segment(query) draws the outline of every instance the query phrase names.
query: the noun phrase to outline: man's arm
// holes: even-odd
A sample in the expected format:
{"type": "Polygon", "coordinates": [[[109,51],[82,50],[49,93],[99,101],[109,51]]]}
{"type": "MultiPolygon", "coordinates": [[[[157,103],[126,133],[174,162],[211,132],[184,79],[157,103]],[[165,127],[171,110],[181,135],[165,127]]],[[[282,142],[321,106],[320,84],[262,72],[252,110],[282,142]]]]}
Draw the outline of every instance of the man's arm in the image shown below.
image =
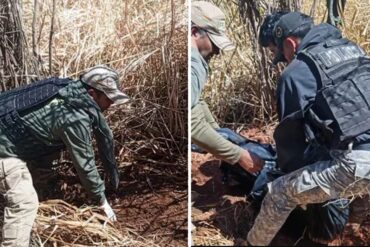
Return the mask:
{"type": "Polygon", "coordinates": [[[257,156],[226,140],[213,129],[210,124],[206,121],[205,116],[202,105],[198,103],[191,111],[191,130],[192,142],[193,142],[205,150],[211,153],[217,157],[231,164],[239,163],[244,169],[252,173],[259,171],[263,165],[263,161],[257,156]]]}
{"type": "Polygon", "coordinates": [[[87,117],[85,118],[79,118],[66,124],[60,134],[61,139],[65,144],[70,155],[79,177],[83,186],[89,193],[94,202],[102,208],[108,218],[113,221],[117,220],[115,213],[109,204],[105,196],[105,188],[104,183],[99,174],[96,166],[93,148],[92,144],[90,119],[87,117]]]}
{"type": "Polygon", "coordinates": [[[317,88],[317,83],[315,77],[304,62],[297,60],[293,60],[291,64],[285,69],[277,85],[277,104],[280,123],[275,130],[274,137],[276,145],[278,164],[281,169],[286,172],[292,171],[298,169],[306,164],[305,157],[305,151],[307,150],[308,144],[306,140],[303,118],[304,109],[315,99],[317,88]]]}
{"type": "Polygon", "coordinates": [[[92,144],[91,129],[90,118],[87,116],[73,120],[69,119],[59,131],[59,135],[66,147],[70,155],[76,170],[83,186],[89,193],[93,200],[100,205],[105,201],[105,186],[99,174],[96,166],[93,148],[92,144]]]}
{"type": "Polygon", "coordinates": [[[113,136],[112,132],[107,123],[104,117],[101,113],[97,113],[101,115],[98,118],[100,122],[96,125],[100,126],[94,130],[94,135],[96,139],[100,158],[103,164],[105,172],[108,174],[111,183],[115,190],[117,189],[119,184],[119,172],[118,170],[114,152],[114,143],[113,136]]]}
{"type": "Polygon", "coordinates": [[[280,121],[289,115],[298,111],[302,111],[315,99],[317,90],[317,82],[315,77],[309,68],[307,64],[299,60],[294,60],[284,71],[278,83],[277,90],[277,95],[278,109],[279,117],[280,121]]]}
{"type": "Polygon", "coordinates": [[[211,153],[217,157],[231,164],[239,163],[243,168],[252,173],[261,169],[263,165],[263,161],[254,155],[234,144],[226,140],[215,131],[213,127],[218,126],[214,121],[210,121],[211,115],[208,109],[205,109],[200,99],[201,94],[207,79],[208,73],[208,66],[205,61],[201,56],[196,48],[192,47],[191,54],[191,130],[192,142],[211,153]]]}

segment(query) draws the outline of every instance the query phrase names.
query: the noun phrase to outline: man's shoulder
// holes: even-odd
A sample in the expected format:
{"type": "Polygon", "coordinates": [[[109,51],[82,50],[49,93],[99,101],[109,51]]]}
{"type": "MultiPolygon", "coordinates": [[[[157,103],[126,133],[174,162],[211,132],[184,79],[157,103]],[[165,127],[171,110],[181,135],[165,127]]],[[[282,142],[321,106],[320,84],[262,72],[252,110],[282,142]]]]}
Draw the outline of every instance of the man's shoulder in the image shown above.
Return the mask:
{"type": "Polygon", "coordinates": [[[293,79],[297,77],[301,77],[307,74],[312,74],[312,73],[308,65],[303,61],[296,59],[295,59],[286,67],[281,76],[282,80],[289,80],[293,79]]]}
{"type": "Polygon", "coordinates": [[[289,65],[283,72],[277,86],[277,94],[289,92],[293,95],[300,97],[303,95],[314,95],[316,91],[317,87],[317,80],[315,76],[306,63],[300,60],[294,59],[289,65]]]}
{"type": "Polygon", "coordinates": [[[84,108],[73,107],[62,98],[57,96],[44,106],[43,105],[43,110],[48,113],[50,120],[55,119],[55,127],[60,126],[58,127],[64,128],[71,125],[75,125],[81,123],[89,124],[90,118],[88,111],[84,108]]]}
{"type": "Polygon", "coordinates": [[[201,54],[200,54],[198,49],[194,47],[191,47],[191,59],[194,60],[200,60],[201,58],[201,54]]]}
{"type": "Polygon", "coordinates": [[[192,69],[196,68],[200,69],[205,70],[208,72],[208,65],[207,63],[199,52],[199,50],[193,47],[191,49],[191,63],[192,69]]]}
{"type": "Polygon", "coordinates": [[[299,84],[295,86],[301,87],[300,86],[300,84],[309,84],[316,83],[316,79],[315,76],[308,65],[303,61],[296,59],[294,59],[285,69],[282,74],[280,78],[278,86],[281,85],[288,84],[292,85],[299,84]]]}

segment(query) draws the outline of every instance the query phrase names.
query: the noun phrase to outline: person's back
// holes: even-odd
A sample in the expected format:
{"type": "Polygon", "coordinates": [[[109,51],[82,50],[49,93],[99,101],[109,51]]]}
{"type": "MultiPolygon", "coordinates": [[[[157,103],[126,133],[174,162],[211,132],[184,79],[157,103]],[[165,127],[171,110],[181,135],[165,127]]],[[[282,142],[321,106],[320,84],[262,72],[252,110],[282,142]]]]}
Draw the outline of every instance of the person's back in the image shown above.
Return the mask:
{"type": "Polygon", "coordinates": [[[16,111],[17,114],[12,114],[12,122],[6,121],[6,117],[1,120],[0,137],[1,144],[0,148],[0,157],[17,157],[27,160],[31,160],[54,152],[58,152],[66,147],[61,138],[61,131],[58,131],[72,122],[85,121],[89,116],[87,107],[92,107],[97,105],[87,96],[87,92],[80,81],[75,81],[67,79],[65,85],[61,86],[60,92],[70,92],[67,97],[62,97],[59,92],[55,95],[50,95],[46,102],[41,102],[31,108],[20,111],[16,111]],[[72,96],[86,106],[80,108],[67,103],[72,96]]]}
{"type": "MultiPolygon", "coordinates": [[[[341,70],[335,70],[335,64],[342,65],[347,61],[345,57],[352,59],[361,67],[363,54],[354,51],[351,55],[346,56],[344,53],[338,58],[336,53],[332,51],[325,57],[325,61],[320,60],[320,55],[325,55],[325,51],[318,53],[314,59],[308,60],[302,59],[301,52],[307,49],[314,49],[326,42],[328,50],[342,44],[341,36],[334,32],[317,31],[325,26],[327,30],[331,29],[326,23],[312,28],[312,22],[300,13],[290,13],[283,16],[274,27],[274,36],[278,49],[276,56],[283,54],[289,65],[284,71],[278,85],[278,108],[281,121],[274,133],[277,149],[279,166],[282,162],[282,156],[287,157],[283,160],[295,161],[289,157],[296,154],[294,147],[302,145],[301,155],[307,155],[306,147],[316,147],[327,152],[328,156],[324,159],[312,154],[313,162],[274,181],[270,186],[269,191],[265,198],[260,212],[247,238],[250,244],[257,245],[268,245],[292,210],[298,205],[304,205],[323,202],[327,200],[358,195],[370,189],[370,149],[359,145],[353,146],[359,136],[368,134],[366,127],[354,132],[347,132],[335,133],[336,129],[331,124],[335,122],[340,125],[340,119],[348,113],[346,120],[351,118],[347,106],[352,106],[354,112],[362,108],[362,97],[357,98],[358,94],[367,95],[362,82],[346,83],[347,79],[353,77],[351,66],[346,66],[341,70]],[[328,77],[343,74],[330,86],[321,79],[323,75],[324,71],[328,77]],[[333,139],[329,139],[338,134],[342,137],[340,145],[333,145],[333,139]],[[300,135],[300,143],[294,142],[293,136],[300,135]],[[335,115],[332,110],[337,108],[338,104],[344,107],[335,111],[340,115],[335,115]],[[344,95],[351,91],[351,99],[344,95]],[[331,109],[331,114],[325,115],[327,109],[331,109]],[[281,142],[285,140],[288,145],[284,147],[281,142]],[[327,69],[317,68],[323,64],[327,69]],[[354,133],[353,137],[345,134],[354,133]],[[321,96],[326,102],[320,101],[321,96]],[[340,84],[347,86],[341,88],[340,84]],[[311,45],[306,46],[307,42],[311,45]]],[[[350,120],[349,130],[356,129],[356,125],[362,123],[361,117],[368,118],[366,114],[358,118],[350,120]]],[[[361,76],[362,79],[368,78],[369,68],[361,72],[352,67],[354,74],[365,72],[366,76],[361,76]]],[[[366,137],[361,139],[366,143],[366,137]]]]}
{"type": "Polygon", "coordinates": [[[191,30],[191,120],[191,132],[192,142],[208,152],[225,161],[233,165],[238,163],[246,170],[253,173],[261,169],[263,161],[253,154],[226,140],[214,130],[220,128],[213,117],[207,105],[201,98],[201,94],[208,78],[208,63],[213,56],[219,54],[221,50],[229,50],[235,47],[226,34],[225,15],[220,9],[210,2],[200,1],[196,1],[192,3],[192,14],[191,19],[192,23],[191,30]]]}
{"type": "Polygon", "coordinates": [[[82,184],[90,195],[94,203],[102,207],[108,218],[115,220],[115,214],[106,200],[104,182],[97,171],[92,143],[92,134],[94,133],[104,166],[110,177],[114,187],[118,186],[118,174],[113,151],[113,135],[102,113],[107,108],[113,103],[117,104],[124,103],[128,97],[118,90],[118,74],[113,70],[104,66],[96,66],[84,74],[80,80],[75,81],[67,79],[52,78],[2,93],[0,97],[0,102],[9,107],[0,108],[0,158],[2,178],[6,183],[5,188],[1,182],[1,190],[7,202],[4,210],[3,245],[28,246],[30,232],[37,210],[38,200],[26,162],[40,159],[44,156],[48,156],[66,149],[69,153],[82,184]]]}

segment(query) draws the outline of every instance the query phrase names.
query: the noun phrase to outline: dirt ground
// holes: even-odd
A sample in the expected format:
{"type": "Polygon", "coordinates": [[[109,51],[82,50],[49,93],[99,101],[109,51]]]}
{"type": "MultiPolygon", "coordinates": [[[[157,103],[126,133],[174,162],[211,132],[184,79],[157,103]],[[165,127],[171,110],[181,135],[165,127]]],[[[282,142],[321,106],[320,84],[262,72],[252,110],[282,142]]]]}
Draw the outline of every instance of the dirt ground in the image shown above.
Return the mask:
{"type": "MultiPolygon", "coordinates": [[[[136,163],[120,170],[121,177],[119,189],[115,192],[108,186],[106,192],[108,199],[116,213],[118,221],[115,226],[119,229],[128,229],[133,236],[137,236],[135,240],[150,243],[151,246],[187,246],[187,182],[186,177],[180,180],[176,177],[166,176],[151,168],[154,164],[136,163]]],[[[64,172],[59,172],[57,176],[53,179],[48,179],[47,186],[40,186],[45,189],[37,189],[40,196],[40,201],[52,199],[62,199],[71,204],[78,207],[88,202],[88,198],[80,184],[78,178],[75,174],[72,164],[64,164],[64,172]]],[[[185,165],[183,164],[173,164],[176,165],[185,165]]]]}
{"type": "Polygon", "coordinates": [[[117,195],[112,195],[117,203],[113,206],[118,212],[117,216],[120,220],[121,227],[127,227],[132,229],[143,238],[152,240],[156,244],[163,246],[187,246],[187,199],[188,197],[187,186],[172,180],[153,174],[147,174],[140,180],[129,184],[123,187],[117,195]]]}
{"type": "MultiPolygon", "coordinates": [[[[245,239],[248,231],[251,227],[251,219],[255,217],[255,212],[254,205],[246,201],[245,195],[249,188],[247,184],[243,184],[229,176],[227,183],[223,182],[224,175],[220,168],[221,162],[209,154],[202,154],[192,153],[192,220],[195,227],[192,232],[193,245],[229,245],[235,245],[237,239],[245,239]]],[[[348,224],[342,234],[328,244],[329,246],[346,245],[360,245],[365,246],[370,244],[370,215],[361,226],[348,224]]],[[[298,222],[291,222],[290,218],[272,242],[272,245],[292,245],[327,246],[314,243],[306,237],[301,237],[305,227],[298,222]]],[[[252,139],[258,140],[271,143],[271,128],[265,131],[261,131],[254,128],[242,132],[242,134],[252,139]]]]}

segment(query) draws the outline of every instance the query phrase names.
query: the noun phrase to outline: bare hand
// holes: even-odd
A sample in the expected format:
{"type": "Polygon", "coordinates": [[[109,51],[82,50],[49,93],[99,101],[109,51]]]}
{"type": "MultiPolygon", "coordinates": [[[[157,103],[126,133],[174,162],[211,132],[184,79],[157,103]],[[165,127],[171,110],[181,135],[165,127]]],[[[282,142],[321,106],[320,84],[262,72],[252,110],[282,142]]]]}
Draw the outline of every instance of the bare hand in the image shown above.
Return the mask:
{"type": "Polygon", "coordinates": [[[240,166],[250,173],[254,173],[259,171],[263,168],[264,162],[260,157],[254,154],[247,151],[248,150],[243,150],[239,161],[240,166]]]}

